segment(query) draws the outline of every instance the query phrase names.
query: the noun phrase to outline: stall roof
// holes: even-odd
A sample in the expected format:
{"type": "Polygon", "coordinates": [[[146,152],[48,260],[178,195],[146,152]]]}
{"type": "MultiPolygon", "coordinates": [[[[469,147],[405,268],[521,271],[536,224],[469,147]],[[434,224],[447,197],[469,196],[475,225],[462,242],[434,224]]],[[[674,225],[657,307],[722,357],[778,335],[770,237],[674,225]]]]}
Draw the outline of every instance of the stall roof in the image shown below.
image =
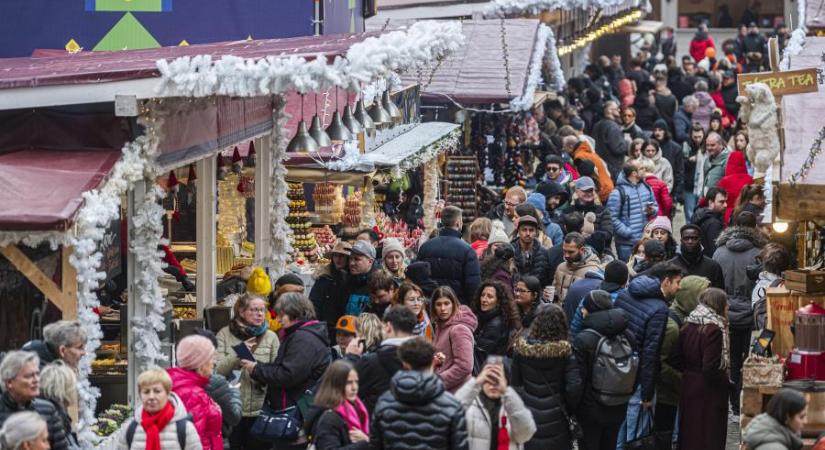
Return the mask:
{"type": "Polygon", "coordinates": [[[427,122],[419,125],[414,128],[370,152],[363,155],[361,159],[371,162],[378,168],[396,167],[402,164],[407,159],[414,156],[423,148],[429,146],[461,126],[457,124],[441,122],[427,122]]]}
{"type": "Polygon", "coordinates": [[[120,156],[120,150],[103,151],[59,150],[30,149],[0,154],[0,230],[67,230],[83,202],[82,193],[100,186],[120,156]]]}
{"type": "Polygon", "coordinates": [[[805,16],[806,26],[809,28],[825,28],[825,0],[810,0],[805,3],[805,16]]]}
{"type": "Polygon", "coordinates": [[[523,95],[527,84],[533,53],[536,45],[546,45],[538,42],[540,20],[534,19],[506,19],[502,28],[502,22],[498,20],[474,20],[461,22],[466,44],[462,48],[445,58],[440,64],[433,62],[432,67],[423,70],[419,80],[416,74],[402,76],[403,83],[420,83],[422,97],[432,101],[449,102],[448,97],[462,104],[476,104],[505,103],[523,95]],[[509,68],[509,89],[507,85],[507,70],[505,63],[505,50],[502,46],[502,32],[506,37],[507,64],[509,68]],[[431,69],[435,67],[435,73],[430,81],[431,69]]]}

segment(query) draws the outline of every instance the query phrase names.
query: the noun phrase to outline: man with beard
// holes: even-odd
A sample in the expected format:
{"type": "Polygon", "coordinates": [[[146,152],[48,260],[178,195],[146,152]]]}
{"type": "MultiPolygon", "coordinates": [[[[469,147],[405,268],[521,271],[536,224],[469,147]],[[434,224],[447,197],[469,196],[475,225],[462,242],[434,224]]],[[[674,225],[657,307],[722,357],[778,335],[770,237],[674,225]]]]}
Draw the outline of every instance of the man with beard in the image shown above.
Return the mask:
{"type": "Polygon", "coordinates": [[[527,198],[526,191],[517,185],[508,189],[505,195],[504,201],[491,210],[486,216],[492,220],[500,220],[504,225],[505,231],[508,235],[512,234],[515,227],[515,207],[525,202],[527,198]]]}
{"type": "Polygon", "coordinates": [[[712,257],[716,249],[716,240],[719,236],[724,228],[724,216],[727,206],[728,197],[727,192],[719,188],[711,188],[706,195],[708,206],[705,208],[698,208],[692,218],[692,223],[700,227],[702,239],[703,252],[705,256],[712,257]]]}
{"type": "Polygon", "coordinates": [[[595,124],[593,128],[592,135],[596,142],[596,152],[607,165],[613,180],[616,180],[621,171],[621,168],[628,150],[627,143],[624,138],[622,128],[619,123],[620,115],[619,105],[614,101],[609,101],[605,103],[604,114],[604,118],[595,124]]]}
{"type": "Polygon", "coordinates": [[[561,300],[565,299],[568,290],[574,281],[584,278],[587,273],[592,270],[600,270],[600,260],[593,250],[587,246],[583,235],[577,232],[567,233],[564,239],[563,248],[564,258],[565,262],[558,266],[555,273],[553,284],[556,296],[561,300]]]}
{"type": "Polygon", "coordinates": [[[519,275],[530,275],[539,279],[543,285],[547,285],[549,281],[547,274],[548,264],[548,256],[546,251],[537,240],[539,225],[537,219],[528,215],[519,217],[517,229],[518,236],[512,243],[515,253],[515,264],[519,275]]]}
{"type": "Polygon", "coordinates": [[[375,270],[373,264],[376,258],[376,250],[369,242],[362,240],[357,240],[352,245],[350,249],[349,264],[349,275],[347,278],[346,293],[345,297],[347,300],[344,314],[349,315],[358,316],[366,309],[370,302],[370,294],[368,284],[369,277],[375,270]]]}
{"type": "Polygon", "coordinates": [[[567,206],[570,197],[570,193],[566,187],[556,182],[548,182],[546,181],[539,184],[536,189],[537,192],[545,196],[546,204],[545,206],[549,219],[556,223],[562,224],[562,209],[567,206]]]}
{"type": "Polygon", "coordinates": [[[702,231],[700,227],[694,224],[686,224],[680,228],[681,243],[677,255],[668,262],[681,268],[686,275],[692,275],[701,276],[710,280],[712,287],[724,289],[724,275],[719,264],[711,258],[705,255],[702,250],[702,231]]]}
{"type": "Polygon", "coordinates": [[[596,186],[592,179],[588,177],[580,177],[575,184],[575,194],[576,198],[573,204],[565,208],[561,213],[579,212],[584,217],[589,212],[593,212],[596,217],[594,233],[601,233],[605,235],[605,241],[609,243],[612,239],[614,230],[611,215],[611,211],[604,206],[595,204],[596,196],[596,186]]]}
{"type": "Polygon", "coordinates": [[[651,188],[641,179],[640,172],[637,166],[629,163],[624,166],[623,172],[617,183],[616,189],[610,194],[607,205],[616,235],[616,249],[618,259],[624,261],[629,259],[632,248],[642,237],[645,226],[649,220],[657,214],[658,206],[655,196],[651,188]]]}
{"type": "Polygon", "coordinates": [[[745,72],[749,73],[761,71],[764,64],[764,57],[767,53],[767,39],[761,34],[755,22],[751,22],[748,27],[748,33],[744,39],[744,54],[746,62],[745,72]]]}
{"type": "Polygon", "coordinates": [[[659,142],[662,155],[671,165],[673,172],[673,188],[670,193],[675,202],[683,202],[682,196],[684,188],[684,158],[681,146],[672,140],[666,121],[661,118],[654,123],[652,137],[659,142]]]}

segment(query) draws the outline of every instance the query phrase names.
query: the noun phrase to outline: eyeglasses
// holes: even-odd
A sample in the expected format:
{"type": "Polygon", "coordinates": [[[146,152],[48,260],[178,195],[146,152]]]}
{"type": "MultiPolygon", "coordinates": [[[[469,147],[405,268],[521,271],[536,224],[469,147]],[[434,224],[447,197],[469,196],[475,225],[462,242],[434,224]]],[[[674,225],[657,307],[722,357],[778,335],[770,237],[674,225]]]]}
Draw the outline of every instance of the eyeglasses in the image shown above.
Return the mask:
{"type": "Polygon", "coordinates": [[[560,170],[560,168],[555,166],[549,166],[551,167],[547,167],[547,171],[550,172],[556,172],[560,170]]]}
{"type": "Polygon", "coordinates": [[[245,310],[254,314],[263,314],[267,311],[266,310],[265,308],[252,308],[245,310]]]}
{"type": "Polygon", "coordinates": [[[625,113],[627,114],[623,114],[623,117],[628,118],[636,117],[634,116],[636,115],[629,113],[625,113]]]}
{"type": "Polygon", "coordinates": [[[516,288],[514,289],[514,293],[520,293],[518,294],[524,293],[528,293],[532,292],[526,289],[516,288]]]}

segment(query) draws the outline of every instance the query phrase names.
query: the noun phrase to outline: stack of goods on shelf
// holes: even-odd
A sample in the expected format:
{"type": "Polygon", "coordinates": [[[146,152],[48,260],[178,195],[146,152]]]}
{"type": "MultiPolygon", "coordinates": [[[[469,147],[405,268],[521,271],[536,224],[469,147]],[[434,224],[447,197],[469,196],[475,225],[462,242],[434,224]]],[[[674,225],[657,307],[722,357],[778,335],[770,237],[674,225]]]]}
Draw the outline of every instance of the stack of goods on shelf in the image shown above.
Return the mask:
{"type": "Polygon", "coordinates": [[[329,225],[325,225],[325,226],[312,229],[315,239],[318,244],[320,254],[325,255],[333,249],[338,240],[329,225]]]}
{"type": "Polygon", "coordinates": [[[314,235],[311,230],[311,225],[304,195],[304,190],[301,183],[288,183],[289,212],[286,221],[291,230],[292,245],[295,250],[302,255],[311,259],[317,255],[317,247],[314,235]]]}
{"type": "Polygon", "coordinates": [[[133,410],[129,405],[121,404],[112,404],[109,408],[102,412],[97,419],[97,423],[92,425],[91,429],[97,436],[104,437],[114,434],[123,424],[125,422],[133,416],[133,410]]]}
{"type": "Polygon", "coordinates": [[[330,183],[317,183],[313,193],[313,199],[315,203],[315,211],[319,216],[322,223],[337,223],[341,221],[341,216],[343,212],[343,208],[342,185],[330,183]]]}
{"type": "Polygon", "coordinates": [[[463,219],[467,224],[479,216],[477,207],[478,201],[477,191],[478,167],[477,161],[475,157],[469,157],[451,156],[446,163],[446,176],[448,183],[446,199],[448,204],[459,207],[463,210],[463,219]]]}
{"type": "Polygon", "coordinates": [[[376,225],[374,228],[384,239],[389,238],[394,238],[402,242],[405,248],[415,248],[423,233],[422,228],[416,228],[410,229],[404,221],[394,221],[382,212],[376,215],[376,225]]]}
{"type": "Polygon", "coordinates": [[[343,225],[344,225],[342,232],[344,236],[354,237],[360,229],[363,210],[362,194],[359,190],[346,198],[344,205],[343,225]]]}
{"type": "Polygon", "coordinates": [[[521,152],[518,147],[518,144],[514,138],[510,137],[507,144],[507,149],[505,155],[504,180],[505,187],[519,186],[524,187],[525,185],[525,172],[521,152]]]}

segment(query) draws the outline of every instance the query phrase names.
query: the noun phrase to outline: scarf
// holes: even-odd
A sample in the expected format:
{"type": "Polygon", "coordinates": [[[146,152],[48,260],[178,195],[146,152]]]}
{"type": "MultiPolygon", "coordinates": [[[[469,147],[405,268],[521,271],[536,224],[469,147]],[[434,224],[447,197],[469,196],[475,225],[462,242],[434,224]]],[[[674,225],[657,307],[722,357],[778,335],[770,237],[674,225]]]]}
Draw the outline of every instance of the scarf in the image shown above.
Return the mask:
{"type": "Polygon", "coordinates": [[[683,259],[691,266],[699,265],[702,261],[704,254],[702,247],[698,247],[698,251],[691,253],[685,249],[684,245],[680,245],[680,253],[683,259]]]}
{"type": "Polygon", "coordinates": [[[355,428],[363,432],[364,434],[369,435],[369,414],[365,406],[360,399],[356,397],[354,404],[346,400],[343,401],[335,410],[344,420],[346,422],[348,430],[355,428]]]}
{"type": "Polygon", "coordinates": [[[140,422],[146,433],[146,450],[161,450],[160,432],[169,424],[175,413],[175,408],[169,400],[166,404],[160,411],[154,414],[149,413],[143,408],[140,422]]]}
{"type": "Polygon", "coordinates": [[[427,338],[430,342],[432,338],[432,333],[430,325],[431,323],[429,318],[423,308],[418,317],[418,320],[413,330],[413,335],[417,336],[421,336],[427,338]]]}
{"type": "Polygon", "coordinates": [[[722,345],[722,355],[720,369],[727,371],[729,370],[730,353],[729,348],[729,333],[727,320],[719,315],[704,304],[699,304],[691,313],[685,322],[702,326],[712,324],[717,325],[723,334],[722,345]]]}
{"type": "Polygon", "coordinates": [[[269,325],[266,320],[260,326],[250,326],[243,323],[239,318],[230,322],[230,332],[235,336],[241,340],[244,341],[253,337],[260,337],[269,329],[269,325]]]}

